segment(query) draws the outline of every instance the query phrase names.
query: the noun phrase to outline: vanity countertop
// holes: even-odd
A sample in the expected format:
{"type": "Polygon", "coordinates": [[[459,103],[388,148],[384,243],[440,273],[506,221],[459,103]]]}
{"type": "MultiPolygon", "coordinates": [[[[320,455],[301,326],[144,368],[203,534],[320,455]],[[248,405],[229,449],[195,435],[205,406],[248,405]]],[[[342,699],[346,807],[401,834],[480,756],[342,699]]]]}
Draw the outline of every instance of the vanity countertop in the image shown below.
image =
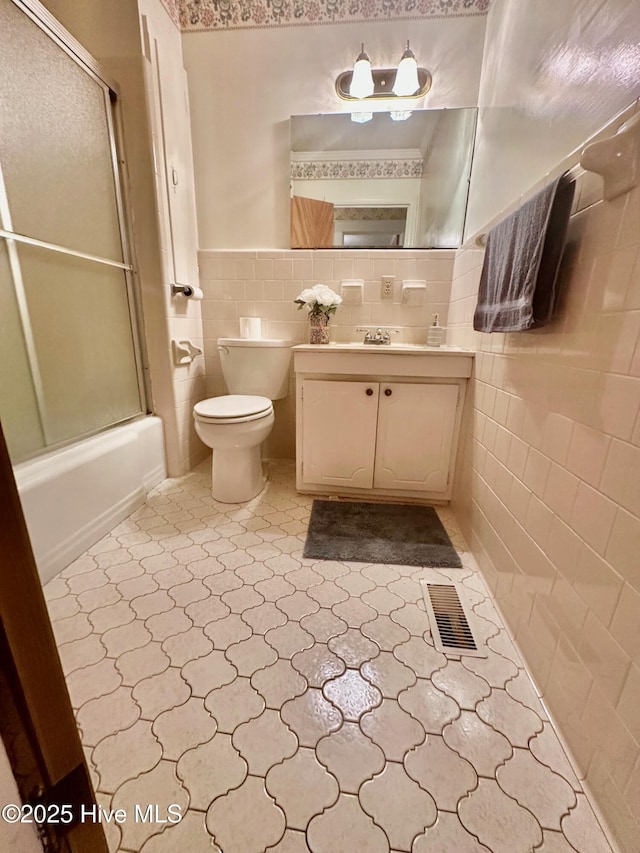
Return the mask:
{"type": "Polygon", "coordinates": [[[427,354],[433,356],[460,356],[473,357],[475,354],[473,350],[447,346],[431,347],[422,344],[396,343],[383,345],[369,344],[358,342],[337,343],[325,344],[304,344],[293,346],[294,351],[321,353],[337,353],[341,352],[353,354],[355,352],[407,355],[418,355],[427,354]]]}
{"type": "Polygon", "coordinates": [[[295,374],[330,374],[430,378],[468,378],[472,372],[474,351],[455,347],[429,347],[425,345],[394,343],[387,345],[375,345],[359,343],[332,343],[321,345],[302,344],[293,347],[295,374]]]}

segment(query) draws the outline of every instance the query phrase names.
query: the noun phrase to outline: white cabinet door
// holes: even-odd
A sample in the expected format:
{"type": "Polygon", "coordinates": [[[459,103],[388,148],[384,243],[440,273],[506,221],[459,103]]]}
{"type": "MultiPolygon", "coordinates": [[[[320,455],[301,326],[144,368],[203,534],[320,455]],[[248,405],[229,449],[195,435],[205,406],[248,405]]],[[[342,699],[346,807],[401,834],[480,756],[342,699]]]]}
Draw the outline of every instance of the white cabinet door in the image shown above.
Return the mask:
{"type": "Polygon", "coordinates": [[[304,483],[339,486],[351,488],[372,488],[379,386],[374,382],[362,382],[305,380],[303,384],[302,410],[303,424],[303,479],[304,483]]]}
{"type": "Polygon", "coordinates": [[[380,395],[374,484],[375,488],[437,492],[446,492],[455,422],[459,385],[433,384],[391,383],[382,382],[380,386],[380,395]]]}

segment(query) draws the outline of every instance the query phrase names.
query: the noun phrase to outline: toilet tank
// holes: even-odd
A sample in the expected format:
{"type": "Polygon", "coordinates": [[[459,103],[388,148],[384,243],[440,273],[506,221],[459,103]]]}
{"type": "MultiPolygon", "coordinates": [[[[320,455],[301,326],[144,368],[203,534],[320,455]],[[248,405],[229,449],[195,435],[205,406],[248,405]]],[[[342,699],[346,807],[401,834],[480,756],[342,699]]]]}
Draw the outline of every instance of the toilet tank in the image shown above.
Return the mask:
{"type": "Polygon", "coordinates": [[[219,338],[218,347],[223,375],[229,393],[263,396],[273,400],[284,398],[288,392],[291,358],[291,349],[296,342],[278,339],[263,339],[255,340],[235,338],[219,338]]]}

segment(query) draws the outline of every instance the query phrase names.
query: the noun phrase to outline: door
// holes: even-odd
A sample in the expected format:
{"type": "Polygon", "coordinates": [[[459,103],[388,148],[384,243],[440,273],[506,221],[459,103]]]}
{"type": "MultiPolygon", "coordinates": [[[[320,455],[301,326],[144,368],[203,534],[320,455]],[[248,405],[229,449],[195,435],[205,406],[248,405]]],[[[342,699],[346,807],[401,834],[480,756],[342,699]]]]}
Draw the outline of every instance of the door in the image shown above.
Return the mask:
{"type": "Polygon", "coordinates": [[[108,853],[102,825],[93,821],[79,822],[80,806],[91,809],[95,800],[40,583],[3,434],[0,426],[0,736],[5,745],[23,803],[38,803],[51,819],[44,824],[43,833],[48,845],[45,849],[62,853],[108,853]],[[69,805],[75,819],[67,824],[69,805]],[[67,812],[60,811],[65,804],[67,812]]]}
{"type": "Polygon", "coordinates": [[[142,20],[144,39],[145,57],[149,62],[146,83],[154,147],[154,157],[159,161],[158,172],[166,177],[166,187],[157,186],[158,214],[162,230],[166,230],[166,221],[169,226],[166,276],[168,281],[196,286],[198,282],[195,196],[187,80],[181,59],[174,49],[170,49],[158,22],[144,14],[142,20]]]}
{"type": "Polygon", "coordinates": [[[293,196],[291,200],[290,222],[291,240],[291,248],[332,248],[334,241],[334,207],[332,203],[303,197],[293,196]]]}
{"type": "Polygon", "coordinates": [[[443,493],[447,490],[458,395],[458,385],[438,384],[381,383],[377,433],[374,487],[378,488],[443,493]]]}
{"type": "Polygon", "coordinates": [[[128,251],[115,136],[113,94],[81,47],[67,47],[61,30],[36,19],[45,10],[34,4],[33,14],[16,0],[0,0],[0,80],[0,254],[0,409],[6,438],[14,464],[62,443],[85,437],[146,412],[139,339],[135,319],[132,268],[128,251]]]}
{"type": "Polygon", "coordinates": [[[304,380],[302,396],[303,440],[303,479],[304,483],[351,488],[372,488],[376,434],[376,425],[379,387],[378,383],[316,380],[304,380]]]}

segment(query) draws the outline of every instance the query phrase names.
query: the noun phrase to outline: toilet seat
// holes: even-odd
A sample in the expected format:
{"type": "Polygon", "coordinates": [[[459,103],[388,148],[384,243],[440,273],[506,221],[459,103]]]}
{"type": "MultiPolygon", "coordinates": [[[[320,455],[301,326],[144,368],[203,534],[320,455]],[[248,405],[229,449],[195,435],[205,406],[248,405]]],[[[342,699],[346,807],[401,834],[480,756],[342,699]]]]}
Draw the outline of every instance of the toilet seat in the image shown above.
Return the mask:
{"type": "Polygon", "coordinates": [[[200,421],[219,424],[228,424],[246,422],[260,419],[269,416],[273,411],[272,401],[268,398],[255,395],[226,395],[202,400],[194,406],[194,416],[200,421]]]}

